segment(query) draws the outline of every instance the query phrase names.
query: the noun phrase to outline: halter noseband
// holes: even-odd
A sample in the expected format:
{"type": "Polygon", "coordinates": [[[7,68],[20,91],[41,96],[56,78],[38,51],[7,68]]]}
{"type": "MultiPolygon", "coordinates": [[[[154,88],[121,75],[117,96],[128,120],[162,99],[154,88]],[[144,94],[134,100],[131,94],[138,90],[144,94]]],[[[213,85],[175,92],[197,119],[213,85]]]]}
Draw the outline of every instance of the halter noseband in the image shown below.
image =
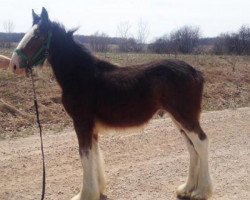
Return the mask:
{"type": "Polygon", "coordinates": [[[29,69],[33,67],[33,66],[37,66],[43,64],[43,63],[49,55],[49,51],[51,40],[52,34],[49,30],[47,39],[46,41],[42,46],[41,48],[37,50],[37,51],[34,55],[30,57],[24,53],[21,49],[16,49],[15,52],[16,52],[18,56],[20,56],[26,65],[24,66],[20,66],[20,68],[29,68],[29,69]],[[44,50],[44,55],[43,53],[44,50]],[[40,59],[38,58],[41,57],[40,59]]]}

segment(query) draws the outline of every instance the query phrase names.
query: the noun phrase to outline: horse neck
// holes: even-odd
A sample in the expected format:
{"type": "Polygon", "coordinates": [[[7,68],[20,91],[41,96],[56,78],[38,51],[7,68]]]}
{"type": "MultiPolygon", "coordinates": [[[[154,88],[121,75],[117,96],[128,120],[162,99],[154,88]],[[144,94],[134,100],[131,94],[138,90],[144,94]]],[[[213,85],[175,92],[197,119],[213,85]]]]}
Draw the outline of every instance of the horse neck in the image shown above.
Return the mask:
{"type": "MultiPolygon", "coordinates": [[[[57,35],[54,33],[51,43],[50,52],[50,56],[49,61],[51,65],[56,78],[61,87],[63,91],[68,90],[72,90],[72,88],[76,88],[82,85],[82,81],[88,82],[94,75],[94,60],[93,56],[82,48],[77,44],[70,38],[65,35],[57,35]],[[76,85],[71,85],[74,83],[76,85]]],[[[85,84],[88,85],[88,83],[85,84]]]]}

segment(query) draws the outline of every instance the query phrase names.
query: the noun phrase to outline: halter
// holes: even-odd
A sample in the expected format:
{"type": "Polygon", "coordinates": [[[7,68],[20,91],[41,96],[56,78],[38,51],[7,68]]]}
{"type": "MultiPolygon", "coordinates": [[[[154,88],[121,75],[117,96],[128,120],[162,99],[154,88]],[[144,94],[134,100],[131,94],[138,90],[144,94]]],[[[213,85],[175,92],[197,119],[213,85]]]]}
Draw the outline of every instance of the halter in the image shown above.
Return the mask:
{"type": "Polygon", "coordinates": [[[30,57],[23,52],[24,51],[20,49],[16,49],[15,52],[18,53],[16,54],[22,58],[22,59],[26,64],[26,66],[22,67],[21,65],[20,68],[32,68],[33,66],[37,66],[43,64],[46,59],[49,55],[49,50],[51,42],[52,33],[49,30],[48,35],[48,37],[46,41],[42,46],[41,48],[37,50],[37,51],[34,55],[30,57]],[[42,57],[39,59],[37,58],[42,57]],[[43,53],[44,50],[44,55],[43,53]]]}

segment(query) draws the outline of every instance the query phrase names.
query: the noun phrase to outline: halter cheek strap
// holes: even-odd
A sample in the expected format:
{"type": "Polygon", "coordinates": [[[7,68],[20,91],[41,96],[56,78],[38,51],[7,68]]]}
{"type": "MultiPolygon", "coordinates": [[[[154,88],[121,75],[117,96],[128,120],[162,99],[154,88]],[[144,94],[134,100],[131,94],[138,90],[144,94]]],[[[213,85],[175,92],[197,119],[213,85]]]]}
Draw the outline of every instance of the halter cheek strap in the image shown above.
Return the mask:
{"type": "Polygon", "coordinates": [[[48,35],[48,37],[46,41],[43,46],[39,49],[37,51],[34,55],[30,57],[24,53],[21,49],[17,49],[14,51],[18,54],[17,55],[21,57],[25,64],[25,66],[19,66],[22,68],[32,68],[33,66],[37,66],[43,64],[46,59],[49,55],[49,51],[51,40],[52,34],[49,30],[48,35]]]}

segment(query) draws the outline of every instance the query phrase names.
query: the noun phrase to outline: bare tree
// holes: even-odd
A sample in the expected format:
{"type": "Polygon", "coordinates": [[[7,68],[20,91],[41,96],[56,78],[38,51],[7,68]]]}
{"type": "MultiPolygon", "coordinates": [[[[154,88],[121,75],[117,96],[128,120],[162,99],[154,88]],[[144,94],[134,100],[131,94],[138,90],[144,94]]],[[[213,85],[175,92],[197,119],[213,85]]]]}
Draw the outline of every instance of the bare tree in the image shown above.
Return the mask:
{"type": "Polygon", "coordinates": [[[137,43],[137,47],[136,51],[138,52],[142,52],[144,49],[145,44],[149,35],[149,32],[148,23],[147,23],[142,20],[140,20],[138,24],[137,35],[136,41],[137,43]]]}
{"type": "Polygon", "coordinates": [[[130,34],[131,25],[130,24],[127,20],[126,22],[121,22],[117,27],[117,35],[122,38],[124,39],[128,39],[131,35],[130,34]]]}
{"type": "Polygon", "coordinates": [[[213,47],[213,50],[212,50],[214,54],[219,55],[224,54],[228,54],[228,48],[227,46],[229,38],[230,37],[229,34],[220,34],[216,39],[216,41],[213,47]]]}
{"type": "Polygon", "coordinates": [[[243,25],[239,30],[238,32],[232,33],[226,33],[222,34],[218,37],[213,49],[213,52],[216,54],[227,54],[246,55],[250,55],[250,27],[245,25],[243,25]]]}
{"type": "Polygon", "coordinates": [[[97,32],[92,35],[91,34],[90,41],[90,46],[93,51],[100,52],[107,52],[109,49],[109,36],[107,34],[103,33],[102,33],[97,32]]]}
{"type": "Polygon", "coordinates": [[[193,50],[198,44],[198,43],[200,36],[200,29],[197,27],[187,26],[183,26],[185,27],[182,27],[176,31],[175,31],[170,34],[170,40],[176,48],[178,52],[186,54],[191,53],[193,50]]]}
{"type": "Polygon", "coordinates": [[[9,34],[13,32],[15,27],[13,22],[10,20],[6,20],[8,21],[4,21],[3,24],[3,28],[5,31],[6,32],[6,36],[5,41],[3,41],[1,42],[4,47],[10,48],[11,46],[10,36],[9,34]]]}
{"type": "Polygon", "coordinates": [[[13,21],[9,20],[5,21],[3,23],[3,29],[4,29],[6,33],[12,33],[13,32],[15,27],[13,21]]]}
{"type": "Polygon", "coordinates": [[[246,25],[245,25],[241,26],[241,27],[238,34],[239,34],[239,37],[241,49],[241,54],[243,54],[250,55],[250,27],[246,25]]]}
{"type": "Polygon", "coordinates": [[[162,54],[177,54],[177,46],[173,43],[175,42],[171,41],[170,36],[169,34],[165,34],[165,35],[155,40],[155,41],[148,45],[148,50],[151,52],[162,54]]]}
{"type": "Polygon", "coordinates": [[[148,46],[148,49],[149,51],[154,53],[163,54],[167,53],[168,42],[167,40],[163,38],[158,38],[160,39],[156,39],[152,44],[151,42],[148,46]]]}
{"type": "Polygon", "coordinates": [[[119,50],[122,52],[126,52],[135,51],[136,47],[136,42],[134,38],[132,37],[130,32],[131,26],[129,22],[128,21],[126,22],[121,22],[117,27],[117,34],[121,39],[119,46],[119,50]]]}

